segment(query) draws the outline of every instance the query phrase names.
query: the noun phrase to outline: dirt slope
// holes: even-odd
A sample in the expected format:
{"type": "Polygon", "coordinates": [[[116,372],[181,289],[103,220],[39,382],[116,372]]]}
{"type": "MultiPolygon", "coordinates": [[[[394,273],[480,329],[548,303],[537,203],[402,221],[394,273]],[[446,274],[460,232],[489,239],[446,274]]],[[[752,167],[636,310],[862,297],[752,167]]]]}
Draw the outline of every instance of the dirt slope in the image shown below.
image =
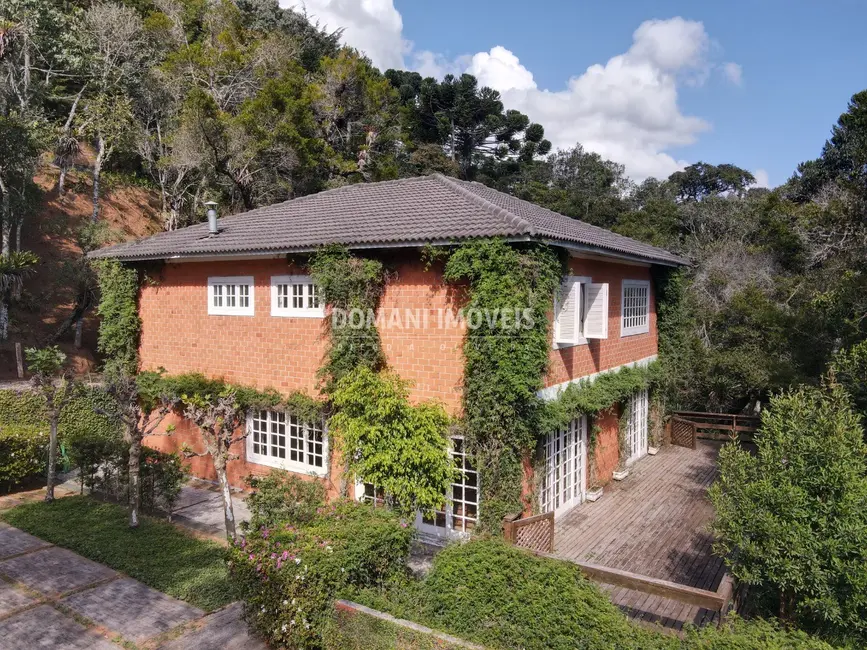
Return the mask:
{"type": "MultiPolygon", "coordinates": [[[[78,230],[90,220],[92,211],[92,185],[86,166],[86,155],[79,170],[70,172],[66,181],[67,193],[61,198],[56,189],[59,171],[51,165],[44,165],[35,179],[44,192],[41,210],[23,225],[21,248],[36,253],[40,259],[36,274],[27,280],[21,301],[13,306],[10,312],[9,341],[0,345],[0,380],[16,377],[14,342],[19,341],[26,347],[43,345],[57,330],[72,311],[74,294],[64,270],[65,264],[81,257],[82,252],[76,242],[78,230]]],[[[157,192],[139,187],[115,185],[109,180],[104,186],[100,218],[110,224],[114,239],[121,241],[148,235],[161,230],[159,197],[157,192]]],[[[82,374],[91,371],[95,363],[98,322],[92,311],[85,320],[81,350],[74,349],[72,330],[57,342],[69,356],[76,371],[82,374]]]]}

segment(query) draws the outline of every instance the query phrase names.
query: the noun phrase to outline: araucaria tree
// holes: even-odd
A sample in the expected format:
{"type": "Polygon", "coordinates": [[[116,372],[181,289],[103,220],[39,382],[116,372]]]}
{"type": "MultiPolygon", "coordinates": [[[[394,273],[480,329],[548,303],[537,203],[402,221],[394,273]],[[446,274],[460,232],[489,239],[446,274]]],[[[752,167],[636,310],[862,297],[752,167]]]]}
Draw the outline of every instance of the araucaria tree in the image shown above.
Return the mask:
{"type": "Polygon", "coordinates": [[[836,640],[862,647],[867,640],[867,446],[864,442],[862,425],[844,390],[834,383],[824,388],[802,388],[773,398],[756,436],[757,454],[753,455],[735,445],[727,445],[720,454],[720,478],[709,494],[718,514],[713,528],[718,538],[717,551],[724,555],[733,574],[773,607],[783,619],[836,640]]]}
{"type": "MultiPolygon", "coordinates": [[[[139,524],[139,513],[141,502],[140,465],[143,439],[148,436],[157,434],[156,430],[175,405],[176,399],[166,394],[162,389],[163,385],[155,373],[143,373],[137,376],[131,375],[121,369],[108,376],[104,390],[112,398],[113,410],[100,412],[120,422],[125,441],[129,446],[128,485],[129,527],[136,528],[139,524]]],[[[165,432],[158,435],[170,435],[174,428],[167,428],[165,432]]]]}
{"type": "Polygon", "coordinates": [[[39,349],[29,347],[25,353],[28,366],[32,374],[32,384],[45,400],[45,416],[49,423],[50,433],[45,502],[50,502],[54,500],[58,451],[58,423],[63,408],[73,396],[74,387],[64,370],[66,355],[56,346],[39,349]]]}
{"type": "Polygon", "coordinates": [[[236,537],[236,528],[230,488],[227,475],[227,465],[229,461],[238,459],[239,455],[230,451],[233,445],[245,439],[247,435],[244,425],[246,412],[238,401],[234,392],[228,391],[220,395],[184,395],[180,398],[184,408],[184,416],[195,424],[200,430],[206,450],[203,454],[186,449],[186,456],[210,456],[214,465],[222,494],[227,538],[231,541],[236,537]]]}

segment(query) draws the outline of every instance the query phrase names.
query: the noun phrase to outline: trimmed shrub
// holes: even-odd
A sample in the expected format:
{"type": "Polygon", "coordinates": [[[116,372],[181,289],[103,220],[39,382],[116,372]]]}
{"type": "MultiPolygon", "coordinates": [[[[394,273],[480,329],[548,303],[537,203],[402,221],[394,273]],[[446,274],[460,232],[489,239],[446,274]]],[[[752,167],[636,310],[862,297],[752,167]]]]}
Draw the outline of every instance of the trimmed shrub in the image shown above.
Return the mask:
{"type": "Polygon", "coordinates": [[[667,640],[630,624],[625,617],[597,587],[583,576],[575,564],[539,557],[497,539],[481,539],[464,544],[450,545],[435,558],[433,567],[423,584],[415,606],[422,615],[421,623],[471,641],[500,648],[551,650],[638,648],[667,647],[667,640]]]}
{"type": "MultiPolygon", "coordinates": [[[[171,515],[183,485],[189,475],[189,468],[178,453],[165,453],[143,446],[140,457],[139,472],[141,491],[141,506],[143,510],[152,513],[160,511],[171,515]]],[[[129,449],[123,442],[117,443],[96,438],[79,440],[78,453],[87,453],[85,469],[89,472],[86,478],[83,473],[82,484],[93,491],[125,504],[129,497],[129,449]]]]}
{"type": "Polygon", "coordinates": [[[406,563],[414,532],[386,509],[375,509],[366,504],[343,500],[323,508],[314,520],[300,527],[287,524],[252,531],[247,538],[238,539],[228,551],[229,569],[242,594],[245,616],[251,627],[276,648],[317,649],[324,647],[323,635],[332,617],[334,599],[351,588],[373,588],[406,573],[406,563]]]}
{"type": "MultiPolygon", "coordinates": [[[[93,387],[77,386],[78,394],[62,410],[59,422],[59,435],[62,440],[83,436],[100,436],[108,439],[113,438],[117,439],[120,435],[120,425],[96,411],[111,409],[111,398],[103,392],[93,387]]],[[[44,398],[38,392],[26,391],[0,390],[0,425],[33,425],[38,426],[47,425],[44,414],[45,404],[44,398]]]]}
{"type": "Polygon", "coordinates": [[[689,629],[682,645],[685,650],[833,650],[832,646],[801,631],[783,630],[773,624],[761,619],[746,621],[733,616],[721,627],[709,626],[699,629],[689,629]]]}
{"type": "Polygon", "coordinates": [[[256,529],[273,527],[280,523],[290,523],[296,525],[307,523],[313,520],[318,510],[324,506],[326,498],[326,488],[319,480],[305,480],[298,476],[281,471],[274,470],[265,476],[247,476],[246,483],[253,491],[248,497],[246,502],[251,514],[250,523],[243,522],[241,527],[256,529]]]}
{"type": "Polygon", "coordinates": [[[49,437],[47,426],[2,425],[0,429],[0,489],[8,490],[30,478],[40,475],[44,475],[46,469],[48,441],[49,437]]]}

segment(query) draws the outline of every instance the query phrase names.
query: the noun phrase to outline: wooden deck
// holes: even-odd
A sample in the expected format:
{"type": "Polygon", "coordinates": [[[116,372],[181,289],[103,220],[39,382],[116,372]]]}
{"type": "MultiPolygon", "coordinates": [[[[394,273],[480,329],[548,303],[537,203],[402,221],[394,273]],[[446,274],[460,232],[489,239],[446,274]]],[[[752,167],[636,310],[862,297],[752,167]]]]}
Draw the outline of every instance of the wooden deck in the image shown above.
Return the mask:
{"type": "MultiPolygon", "coordinates": [[[[610,567],[712,591],[718,588],[724,574],[724,563],[712,553],[712,537],[707,528],[714,514],[705,492],[716,477],[719,444],[700,442],[695,450],[674,446],[665,447],[655,456],[649,456],[633,464],[626,480],[609,484],[601,500],[593,503],[584,503],[556,521],[555,538],[555,555],[571,559],[610,567]]],[[[656,623],[678,631],[687,623],[702,625],[715,620],[717,613],[675,601],[626,589],[604,585],[615,603],[635,619],[656,623]]]]}

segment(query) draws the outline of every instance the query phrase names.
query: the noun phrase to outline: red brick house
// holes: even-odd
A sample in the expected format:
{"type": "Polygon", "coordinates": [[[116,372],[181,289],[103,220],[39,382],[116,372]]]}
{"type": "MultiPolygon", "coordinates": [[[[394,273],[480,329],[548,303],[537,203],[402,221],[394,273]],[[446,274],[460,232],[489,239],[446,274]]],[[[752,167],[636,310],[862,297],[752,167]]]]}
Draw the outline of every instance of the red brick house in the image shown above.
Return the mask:
{"type": "MultiPolygon", "coordinates": [[[[291,262],[327,243],[340,243],[360,253],[382,259],[395,271],[381,300],[380,310],[409,310],[424,317],[424,326],[380,328],[388,365],[413,385],[413,399],[437,399],[455,414],[460,409],[464,329],[454,325],[455,305],[449,300],[440,267],[424,268],[421,247],[454,244],[474,237],[501,237],[511,241],[541,241],[568,251],[570,268],[558,306],[554,304],[550,365],[542,397],[550,397],[572,382],[626,365],[650,363],[657,355],[656,307],[651,272],[653,265],[676,266],[685,262],[673,254],[553,212],[478,184],[437,176],[347,186],[221,219],[214,228],[206,223],[95,251],[91,257],[113,257],[125,262],[161,262],[158,283],[143,286],[140,297],[142,325],[140,356],[143,369],[165,368],[171,374],[194,371],[262,389],[270,387],[285,393],[298,389],[317,395],[316,373],[325,350],[324,308],[305,269],[291,262]]],[[[249,473],[265,473],[274,467],[319,478],[336,494],[340,484],[341,464],[329,459],[327,429],[322,423],[299,422],[282,412],[259,412],[249,416],[249,434],[239,460],[229,464],[230,480],[239,486],[249,473]]],[[[560,513],[582,502],[587,486],[587,422],[583,417],[561,432],[543,432],[547,471],[541,482],[540,509],[560,513]]],[[[477,477],[456,440],[453,453],[466,472],[443,514],[421,527],[434,534],[471,530],[478,515],[477,477]]],[[[596,450],[599,481],[607,483],[618,461],[617,421],[614,416],[602,422],[596,450]]],[[[632,461],[647,452],[647,395],[636,395],[633,401],[632,461]]],[[[176,421],[176,435],[151,443],[166,448],[200,444],[197,433],[184,421],[176,421]]],[[[192,460],[195,474],[213,479],[213,469],[205,457],[192,460]]],[[[358,485],[357,497],[363,497],[364,485],[358,485]]]]}

